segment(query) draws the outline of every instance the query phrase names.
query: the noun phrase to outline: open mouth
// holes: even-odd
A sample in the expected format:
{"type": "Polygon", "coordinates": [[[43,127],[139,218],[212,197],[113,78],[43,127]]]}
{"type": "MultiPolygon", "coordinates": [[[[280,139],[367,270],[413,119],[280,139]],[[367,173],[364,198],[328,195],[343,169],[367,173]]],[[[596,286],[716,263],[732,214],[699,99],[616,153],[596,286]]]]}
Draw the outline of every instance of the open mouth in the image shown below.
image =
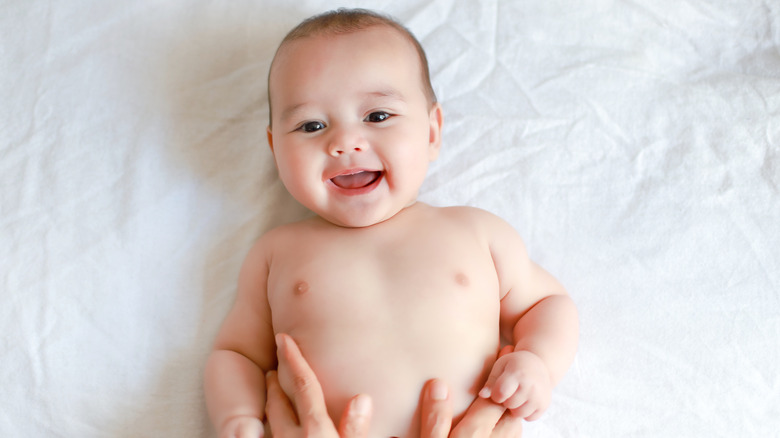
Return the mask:
{"type": "Polygon", "coordinates": [[[349,190],[354,190],[368,187],[375,183],[382,176],[382,172],[378,171],[359,171],[351,174],[338,175],[330,179],[330,180],[334,185],[342,189],[349,190]]]}

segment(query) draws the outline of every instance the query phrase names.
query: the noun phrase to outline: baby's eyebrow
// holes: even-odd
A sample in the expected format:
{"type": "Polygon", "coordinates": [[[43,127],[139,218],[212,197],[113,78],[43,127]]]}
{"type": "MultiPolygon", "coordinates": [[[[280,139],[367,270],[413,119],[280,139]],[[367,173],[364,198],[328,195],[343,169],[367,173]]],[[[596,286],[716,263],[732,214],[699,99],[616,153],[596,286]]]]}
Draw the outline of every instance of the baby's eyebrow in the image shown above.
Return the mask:
{"type": "Polygon", "coordinates": [[[387,89],[382,89],[365,93],[368,97],[390,98],[392,99],[404,101],[404,97],[398,90],[390,88],[385,88],[387,89]]]}
{"type": "Polygon", "coordinates": [[[304,103],[300,103],[300,104],[293,105],[289,107],[284,109],[281,114],[281,120],[283,121],[287,120],[291,118],[305,105],[304,103]]]}

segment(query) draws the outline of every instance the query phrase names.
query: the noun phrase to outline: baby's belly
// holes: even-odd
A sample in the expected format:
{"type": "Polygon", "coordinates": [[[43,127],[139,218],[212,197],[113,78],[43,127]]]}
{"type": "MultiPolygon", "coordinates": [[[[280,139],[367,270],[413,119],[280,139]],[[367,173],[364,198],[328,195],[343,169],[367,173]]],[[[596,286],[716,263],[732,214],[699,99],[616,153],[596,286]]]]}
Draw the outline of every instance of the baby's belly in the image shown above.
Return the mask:
{"type": "MultiPolygon", "coordinates": [[[[386,309],[374,314],[352,315],[344,312],[338,323],[291,325],[283,329],[293,337],[320,380],[331,417],[338,421],[348,400],[357,394],[370,394],[374,403],[371,437],[413,437],[419,434],[419,415],[418,406],[423,385],[428,379],[439,378],[447,382],[456,417],[470,405],[484,382],[495,358],[499,341],[497,300],[476,304],[426,307],[398,312],[386,309]]],[[[289,395],[290,382],[288,371],[280,368],[281,383],[289,395]]]]}

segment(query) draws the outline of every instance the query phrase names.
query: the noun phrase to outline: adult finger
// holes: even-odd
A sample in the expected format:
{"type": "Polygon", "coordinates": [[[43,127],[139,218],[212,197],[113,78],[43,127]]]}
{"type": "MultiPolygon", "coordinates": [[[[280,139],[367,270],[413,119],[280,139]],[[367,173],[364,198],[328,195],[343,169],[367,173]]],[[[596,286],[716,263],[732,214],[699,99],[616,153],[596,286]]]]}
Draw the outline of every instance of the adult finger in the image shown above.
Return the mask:
{"type": "Polygon", "coordinates": [[[286,366],[291,374],[293,385],[292,394],[301,424],[311,427],[319,425],[326,421],[330,422],[325,403],[322,389],[313,371],[303,357],[296,343],[288,334],[277,334],[276,339],[280,368],[286,366]]]}
{"type": "Polygon", "coordinates": [[[370,396],[364,394],[360,394],[352,398],[343,412],[341,420],[339,424],[339,436],[342,438],[364,438],[368,436],[370,427],[370,421],[372,413],[372,402],[370,396]]]}
{"type": "Polygon", "coordinates": [[[246,416],[240,416],[226,422],[220,433],[220,438],[263,438],[264,434],[263,425],[259,419],[246,416]]]}
{"type": "Polygon", "coordinates": [[[492,438],[519,438],[522,434],[523,419],[520,417],[516,417],[512,415],[507,411],[501,418],[490,436],[492,438]]]}
{"type": "Polygon", "coordinates": [[[436,379],[426,382],[424,388],[421,403],[421,438],[446,438],[450,432],[452,420],[452,405],[449,400],[449,389],[443,381],[436,379]]]}
{"type": "Polygon", "coordinates": [[[298,421],[294,410],[287,396],[281,388],[276,371],[271,371],[266,375],[267,397],[265,410],[268,421],[272,430],[289,430],[298,427],[298,421]]]}
{"type": "Polygon", "coordinates": [[[450,437],[463,438],[483,438],[490,437],[493,430],[499,422],[505,411],[504,407],[495,403],[491,400],[482,398],[477,398],[469,407],[464,417],[450,435],[450,437]]]}

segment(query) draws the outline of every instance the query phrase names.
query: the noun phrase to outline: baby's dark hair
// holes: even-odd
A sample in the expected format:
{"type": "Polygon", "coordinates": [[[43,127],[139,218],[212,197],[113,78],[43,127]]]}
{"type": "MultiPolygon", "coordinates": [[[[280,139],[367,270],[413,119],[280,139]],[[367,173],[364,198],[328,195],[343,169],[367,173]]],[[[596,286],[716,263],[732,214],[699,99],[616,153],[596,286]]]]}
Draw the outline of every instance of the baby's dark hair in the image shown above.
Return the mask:
{"type": "MultiPolygon", "coordinates": [[[[423,90],[430,105],[436,104],[437,99],[431,83],[427,58],[424,50],[415,36],[397,20],[389,16],[374,11],[358,8],[352,9],[341,8],[313,16],[303,21],[290,31],[283,39],[278,48],[271,65],[272,68],[278,54],[286,44],[301,38],[320,35],[335,35],[355,32],[375,26],[387,26],[396,30],[413,44],[417,52],[421,67],[421,71],[423,90]]],[[[269,117],[269,126],[271,117],[270,112],[271,103],[270,90],[270,70],[269,68],[268,83],[269,117]]]]}

